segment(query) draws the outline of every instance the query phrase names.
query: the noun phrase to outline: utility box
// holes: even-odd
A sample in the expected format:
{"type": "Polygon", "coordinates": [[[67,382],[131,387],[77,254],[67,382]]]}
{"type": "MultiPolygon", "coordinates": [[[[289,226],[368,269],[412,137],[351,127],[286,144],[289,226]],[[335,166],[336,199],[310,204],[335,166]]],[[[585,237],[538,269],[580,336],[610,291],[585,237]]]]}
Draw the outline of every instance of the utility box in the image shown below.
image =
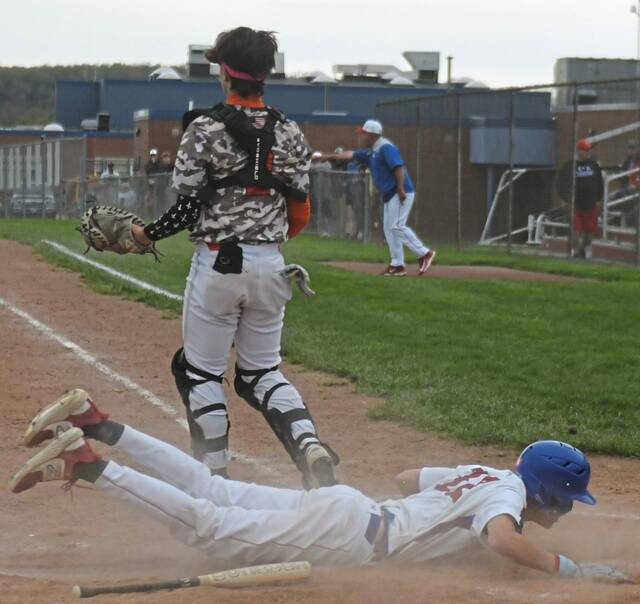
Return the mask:
{"type": "Polygon", "coordinates": [[[187,74],[189,79],[200,78],[209,78],[213,76],[210,73],[210,63],[205,57],[205,52],[211,47],[208,45],[197,45],[193,44],[188,46],[187,74]]]}

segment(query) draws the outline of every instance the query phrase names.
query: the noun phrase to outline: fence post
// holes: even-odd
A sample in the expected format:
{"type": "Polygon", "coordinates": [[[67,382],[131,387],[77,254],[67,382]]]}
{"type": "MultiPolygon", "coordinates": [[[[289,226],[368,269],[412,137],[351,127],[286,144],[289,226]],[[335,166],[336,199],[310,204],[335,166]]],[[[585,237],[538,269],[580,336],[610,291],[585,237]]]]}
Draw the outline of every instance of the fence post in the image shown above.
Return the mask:
{"type": "Polygon", "coordinates": [[[507,240],[507,253],[511,255],[512,239],[513,209],[514,151],[515,117],[515,93],[511,91],[510,96],[509,129],[509,142],[508,146],[509,160],[509,176],[508,195],[507,240]]]}
{"type": "Polygon", "coordinates": [[[323,209],[324,184],[322,175],[320,170],[316,172],[316,181],[318,184],[316,194],[316,211],[317,217],[316,230],[318,235],[322,235],[322,229],[323,219],[322,215],[323,209]]]}
{"type": "Polygon", "coordinates": [[[45,158],[46,150],[46,144],[43,136],[40,142],[40,163],[41,185],[42,209],[42,218],[46,217],[46,156],[45,158]]]}
{"type": "Polygon", "coordinates": [[[363,171],[359,171],[359,175],[358,177],[361,181],[361,185],[363,189],[364,193],[363,197],[364,201],[363,218],[363,242],[369,242],[370,238],[370,206],[371,202],[368,184],[365,173],[363,171]]]}
{"type": "Polygon", "coordinates": [[[568,247],[567,254],[570,259],[574,245],[574,235],[573,219],[575,211],[575,196],[576,174],[576,153],[575,151],[577,142],[578,120],[578,89],[576,84],[572,87],[573,93],[573,119],[572,128],[571,163],[572,167],[571,180],[571,190],[569,214],[569,226],[568,247]]]}
{"type": "Polygon", "coordinates": [[[9,148],[2,149],[2,159],[3,181],[3,196],[4,214],[5,218],[9,218],[9,208],[10,204],[9,183],[8,179],[9,177],[9,148]]]}
{"type": "Polygon", "coordinates": [[[636,230],[635,253],[636,251],[635,257],[635,261],[636,267],[640,267],[640,200],[636,200],[636,230]]]}
{"type": "MultiPolygon", "coordinates": [[[[421,120],[421,104],[419,100],[416,103],[416,126],[415,130],[416,134],[416,145],[415,168],[415,197],[416,201],[419,200],[419,192],[421,188],[421,171],[422,143],[421,120]]],[[[415,204],[418,206],[421,204],[415,204]]]]}
{"type": "Polygon", "coordinates": [[[456,125],[457,131],[456,152],[457,156],[456,177],[456,196],[457,232],[456,236],[458,249],[460,249],[462,244],[462,94],[456,93],[456,125]]]}
{"type": "Polygon", "coordinates": [[[602,212],[602,237],[606,242],[608,231],[608,209],[609,187],[609,179],[606,175],[604,179],[603,205],[602,212]]]}
{"type": "Polygon", "coordinates": [[[83,138],[80,160],[80,201],[83,214],[87,209],[86,204],[87,182],[86,168],[87,162],[87,135],[84,133],[83,138]]]}
{"type": "Polygon", "coordinates": [[[27,186],[27,145],[20,146],[21,164],[21,177],[22,181],[21,185],[22,195],[23,218],[26,218],[27,186]]]}

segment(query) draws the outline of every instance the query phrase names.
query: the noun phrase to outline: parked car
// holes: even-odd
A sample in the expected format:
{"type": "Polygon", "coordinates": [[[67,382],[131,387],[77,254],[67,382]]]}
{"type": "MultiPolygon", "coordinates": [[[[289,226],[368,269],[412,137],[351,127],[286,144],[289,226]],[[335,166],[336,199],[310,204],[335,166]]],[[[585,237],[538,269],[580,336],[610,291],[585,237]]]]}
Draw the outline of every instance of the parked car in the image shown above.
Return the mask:
{"type": "MultiPolygon", "coordinates": [[[[43,198],[41,193],[29,193],[25,194],[19,193],[14,193],[9,204],[9,213],[13,216],[27,216],[31,217],[43,215],[43,198]]],[[[57,208],[55,199],[52,193],[47,193],[44,198],[44,213],[45,217],[55,217],[57,208]]]]}

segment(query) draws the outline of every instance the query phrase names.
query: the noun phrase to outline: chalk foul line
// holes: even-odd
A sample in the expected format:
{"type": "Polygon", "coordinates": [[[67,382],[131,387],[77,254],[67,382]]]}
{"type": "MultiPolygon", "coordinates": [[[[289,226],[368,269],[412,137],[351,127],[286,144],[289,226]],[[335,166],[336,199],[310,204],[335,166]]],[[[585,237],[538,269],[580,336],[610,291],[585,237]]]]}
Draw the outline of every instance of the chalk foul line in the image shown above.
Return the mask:
{"type": "MultiPolygon", "coordinates": [[[[57,333],[50,327],[23,310],[1,297],[0,298],[0,305],[27,322],[36,331],[73,353],[76,357],[113,381],[123,385],[128,389],[136,393],[153,406],[173,417],[175,422],[188,432],[188,422],[182,417],[174,417],[180,415],[175,407],[164,401],[159,397],[130,378],[116,371],[100,361],[91,353],[71,340],[57,333]]],[[[230,451],[230,455],[239,460],[257,467],[263,472],[275,476],[281,476],[280,472],[272,468],[265,462],[235,451],[230,451]]]]}
{"type": "Polygon", "coordinates": [[[42,242],[59,252],[70,257],[79,262],[89,265],[110,275],[133,285],[141,289],[147,290],[170,299],[181,302],[183,301],[183,296],[174,293],[151,284],[145,281],[131,276],[106,265],[93,260],[81,254],[75,252],[60,243],[44,239],[42,242]]]}

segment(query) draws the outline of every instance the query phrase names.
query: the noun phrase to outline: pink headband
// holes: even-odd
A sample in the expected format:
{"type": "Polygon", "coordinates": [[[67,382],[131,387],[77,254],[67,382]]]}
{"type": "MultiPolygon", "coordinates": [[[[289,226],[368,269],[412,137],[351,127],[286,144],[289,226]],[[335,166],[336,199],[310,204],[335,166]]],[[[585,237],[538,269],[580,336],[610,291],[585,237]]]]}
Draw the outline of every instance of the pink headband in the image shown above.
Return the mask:
{"type": "Polygon", "coordinates": [[[249,81],[262,81],[264,78],[257,78],[247,73],[235,70],[223,62],[218,63],[222,69],[224,69],[229,76],[234,78],[249,81]]]}

